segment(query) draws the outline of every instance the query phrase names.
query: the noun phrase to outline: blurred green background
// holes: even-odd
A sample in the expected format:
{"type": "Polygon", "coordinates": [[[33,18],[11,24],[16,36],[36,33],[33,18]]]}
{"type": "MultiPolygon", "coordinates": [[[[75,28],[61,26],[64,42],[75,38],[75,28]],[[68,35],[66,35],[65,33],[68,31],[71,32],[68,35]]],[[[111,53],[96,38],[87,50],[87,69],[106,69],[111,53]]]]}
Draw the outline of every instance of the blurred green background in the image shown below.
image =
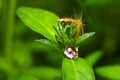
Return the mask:
{"type": "MultiPolygon", "coordinates": [[[[18,18],[16,14],[16,10],[18,7],[25,6],[30,7],[41,8],[52,12],[59,16],[61,18],[74,16],[75,12],[80,13],[82,12],[83,22],[85,24],[84,28],[84,32],[96,32],[96,34],[88,40],[84,41],[79,47],[79,57],[85,58],[84,57],[97,50],[103,51],[104,54],[100,58],[97,63],[92,67],[95,68],[99,66],[110,65],[120,64],[120,12],[120,1],[118,0],[0,0],[0,80],[14,80],[12,79],[19,80],[25,80],[23,79],[15,79],[18,77],[24,77],[23,72],[24,74],[27,69],[30,74],[29,69],[34,70],[35,69],[30,69],[35,67],[36,71],[39,71],[37,68],[41,69],[40,70],[40,72],[34,72],[36,73],[43,73],[41,74],[36,74],[38,75],[42,75],[40,77],[41,80],[60,80],[62,79],[61,75],[58,74],[59,70],[61,73],[61,65],[63,54],[59,53],[58,51],[53,49],[49,46],[35,42],[36,39],[40,39],[44,38],[44,37],[37,33],[31,30],[18,18]],[[49,71],[49,68],[52,69],[50,73],[52,74],[53,72],[53,75],[49,76],[50,75],[47,70],[48,69],[49,71]],[[45,79],[44,79],[47,75],[49,77],[45,79]],[[46,69],[46,72],[41,70],[43,70],[46,69]]],[[[95,73],[96,75],[96,80],[107,80],[100,76],[95,73]]],[[[31,78],[27,80],[36,80],[38,79],[33,79],[31,78]]],[[[37,75],[33,74],[35,73],[31,71],[31,74],[37,75]]]]}

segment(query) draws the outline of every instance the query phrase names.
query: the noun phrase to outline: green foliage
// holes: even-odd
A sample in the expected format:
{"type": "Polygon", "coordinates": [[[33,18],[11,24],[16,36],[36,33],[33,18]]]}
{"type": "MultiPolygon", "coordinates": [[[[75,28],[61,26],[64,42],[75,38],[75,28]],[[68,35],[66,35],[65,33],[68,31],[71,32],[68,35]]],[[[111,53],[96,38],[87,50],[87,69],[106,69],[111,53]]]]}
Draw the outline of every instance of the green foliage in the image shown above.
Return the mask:
{"type": "Polygon", "coordinates": [[[60,24],[59,22],[58,27],[55,27],[56,33],[57,31],[58,36],[56,36],[56,39],[61,46],[62,47],[67,47],[65,46],[70,45],[79,46],[80,44],[81,43],[87,39],[95,34],[95,32],[86,33],[82,34],[79,38],[75,38],[75,35],[77,27],[75,24],[69,24],[65,23],[67,24],[61,23],[60,24]]]}
{"type": "MultiPolygon", "coordinates": [[[[69,77],[73,80],[74,74],[68,71],[75,71],[71,67],[73,66],[70,62],[75,63],[75,68],[76,73],[81,74],[80,78],[88,78],[84,76],[82,76],[89,71],[83,70],[88,68],[91,69],[90,63],[94,68],[97,75],[95,80],[120,80],[119,74],[120,70],[119,46],[120,44],[119,40],[120,34],[119,36],[120,25],[119,21],[120,17],[120,0],[82,0],[84,1],[78,0],[63,0],[65,1],[59,0],[60,1],[54,0],[50,1],[44,0],[30,0],[28,3],[28,0],[0,0],[0,80],[62,80],[61,70],[55,68],[60,68],[61,64],[69,65],[61,69],[68,76],[64,75],[62,76],[67,78],[69,77]],[[79,38],[75,38],[76,26],[69,23],[65,24],[57,22],[57,20],[60,18],[53,13],[59,14],[58,15],[63,18],[74,17],[78,19],[79,14],[77,15],[73,13],[79,13],[79,11],[83,11],[82,20],[84,26],[85,32],[93,30],[97,33],[95,39],[89,39],[93,32],[81,34],[79,38]],[[81,57],[85,56],[86,61],[80,58],[77,60],[70,59],[65,57],[63,60],[63,63],[61,63],[64,51],[67,45],[72,45],[75,47],[79,47],[80,50],[79,55],[81,57]],[[17,18],[15,12],[17,10],[17,14],[19,17],[30,29],[29,29],[17,18]],[[90,40],[85,45],[80,43],[87,41],[86,40],[90,40]],[[88,55],[84,54],[92,51],[94,52],[88,55]],[[79,67],[84,66],[84,67],[80,68],[76,68],[76,64],[79,67]],[[111,64],[111,66],[103,66],[108,64],[107,63],[111,64]],[[82,72],[76,72],[79,71],[85,71],[83,75],[82,72]],[[29,6],[31,7],[21,7],[19,6],[29,6]],[[38,38],[37,42],[33,41],[38,38]],[[43,36],[47,39],[43,39],[42,35],[43,36]],[[71,70],[67,71],[69,68],[69,66],[71,70]],[[48,12],[50,11],[54,12],[54,13],[48,12]],[[103,59],[99,59],[103,56],[103,59]],[[83,64],[87,64],[85,67],[83,64]],[[39,8],[44,8],[40,10],[39,8]],[[19,40],[21,42],[18,44],[19,40]],[[47,9],[48,10],[43,10],[43,9],[47,9]],[[36,32],[40,34],[36,34],[36,32]],[[17,9],[18,7],[21,8],[17,9]],[[38,8],[31,8],[36,7],[38,8]],[[73,7],[75,10],[74,12],[73,7]],[[117,64],[119,65],[112,65],[117,64]]],[[[91,73],[88,75],[92,75],[91,73]]]]}
{"type": "Polygon", "coordinates": [[[16,80],[41,80],[36,78],[36,77],[25,75],[23,75],[16,80]]]}
{"type": "Polygon", "coordinates": [[[63,47],[67,47],[65,46],[72,44],[70,45],[74,45],[74,43],[76,39],[75,40],[75,35],[77,27],[76,24],[63,23],[59,22],[58,21],[58,26],[53,28],[56,30],[57,34],[56,39],[60,46],[63,47]]]}
{"type": "MultiPolygon", "coordinates": [[[[73,25],[58,23],[58,28],[56,24],[57,23],[58,17],[52,13],[44,10],[32,8],[22,7],[18,9],[17,12],[18,15],[25,24],[33,30],[41,34],[50,40],[52,40],[54,42],[57,40],[57,41],[61,47],[64,47],[68,45],[69,44],[70,44],[74,45],[74,41],[75,43],[75,46],[78,46],[80,42],[81,42],[94,34],[95,34],[95,32],[83,34],[80,38],[81,39],[76,40],[76,42],[75,42],[75,38],[74,35],[75,37],[76,26],[75,24],[73,25]],[[55,37],[56,35],[56,39],[55,37]],[[53,27],[54,26],[56,27],[53,27]]],[[[51,44],[50,42],[46,40],[40,40],[40,42],[43,42],[44,41],[44,43],[49,42],[51,44]]],[[[53,45],[54,46],[56,44],[53,44],[53,45]]],[[[56,45],[58,45],[57,43],[56,45]]]]}
{"type": "MultiPolygon", "coordinates": [[[[55,48],[63,52],[62,49],[65,49],[66,46],[71,44],[72,45],[78,46],[81,42],[85,40],[94,34],[95,34],[95,32],[83,34],[80,38],[76,39],[75,36],[76,30],[77,25],[75,24],[69,24],[59,23],[58,21],[58,26],[54,25],[57,23],[58,17],[52,13],[49,12],[44,10],[32,8],[28,8],[22,7],[23,8],[19,8],[17,11],[18,16],[22,19],[25,24],[33,30],[41,34],[50,40],[43,39],[39,40],[36,41],[40,41],[39,42],[50,46],[55,48]],[[56,27],[53,27],[54,26],[56,27]]],[[[87,64],[85,60],[80,58],[79,59],[75,61],[71,59],[64,58],[62,64],[63,76],[64,80],[95,80],[94,73],[91,67],[87,64]],[[70,76],[68,75],[71,74],[70,76]]],[[[51,68],[43,67],[42,68],[38,67],[39,68],[34,68],[27,71],[27,74],[35,76],[40,78],[41,79],[45,78],[50,79],[56,77],[60,77],[60,73],[56,71],[57,70],[51,68]]]]}
{"type": "Polygon", "coordinates": [[[95,71],[97,74],[107,79],[114,80],[119,80],[120,78],[120,65],[113,65],[109,66],[104,66],[96,68],[95,71]]]}
{"type": "Polygon", "coordinates": [[[9,64],[7,64],[7,63],[3,56],[0,55],[0,69],[7,70],[9,69],[9,64]]]}
{"type": "Polygon", "coordinates": [[[49,46],[54,48],[58,50],[62,49],[61,48],[57,43],[53,42],[49,41],[51,40],[43,39],[39,39],[41,40],[36,40],[36,41],[49,46]]]}
{"type": "Polygon", "coordinates": [[[77,41],[76,39],[75,45],[77,46],[84,41],[95,34],[95,32],[91,32],[89,33],[85,33],[82,35],[81,36],[77,41]]]}
{"type": "Polygon", "coordinates": [[[55,80],[55,78],[60,78],[61,77],[61,73],[59,69],[54,68],[45,66],[40,66],[42,67],[35,67],[31,68],[28,70],[26,70],[25,74],[26,72],[26,74],[34,76],[42,80],[50,79],[55,80]]]}
{"type": "Polygon", "coordinates": [[[32,8],[24,7],[20,7],[22,8],[17,9],[17,14],[26,25],[34,31],[35,31],[41,34],[50,40],[55,41],[56,41],[55,38],[56,33],[53,27],[54,26],[56,26],[56,22],[58,19],[58,17],[54,14],[48,11],[40,9],[32,8]]]}
{"type": "Polygon", "coordinates": [[[103,56],[103,51],[99,50],[95,51],[92,53],[86,56],[85,58],[88,62],[90,65],[94,66],[99,59],[103,56]]]}
{"type": "Polygon", "coordinates": [[[93,71],[90,65],[88,65],[88,64],[84,59],[80,58],[79,57],[77,61],[76,59],[76,61],[72,59],[64,58],[62,64],[63,79],[64,80],[95,80],[94,72],[93,71]]]}
{"type": "Polygon", "coordinates": [[[31,66],[33,62],[32,55],[30,51],[30,47],[27,45],[26,47],[24,44],[24,47],[22,43],[18,43],[17,45],[17,49],[16,47],[14,51],[13,60],[14,60],[16,64],[15,65],[20,68],[22,68],[20,69],[24,68],[22,69],[27,68],[31,66]]]}

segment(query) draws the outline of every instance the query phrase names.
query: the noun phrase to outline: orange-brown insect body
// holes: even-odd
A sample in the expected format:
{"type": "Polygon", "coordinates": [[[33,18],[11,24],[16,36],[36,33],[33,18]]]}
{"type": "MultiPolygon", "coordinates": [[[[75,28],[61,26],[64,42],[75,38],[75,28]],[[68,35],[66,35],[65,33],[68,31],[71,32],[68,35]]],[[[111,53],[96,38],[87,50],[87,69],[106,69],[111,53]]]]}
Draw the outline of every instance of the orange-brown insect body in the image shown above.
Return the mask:
{"type": "Polygon", "coordinates": [[[61,18],[63,19],[59,19],[58,22],[62,23],[66,23],[69,22],[75,24],[73,23],[77,24],[76,36],[74,37],[79,38],[80,34],[84,33],[83,32],[83,27],[82,20],[81,19],[77,19],[67,18],[61,18]]]}

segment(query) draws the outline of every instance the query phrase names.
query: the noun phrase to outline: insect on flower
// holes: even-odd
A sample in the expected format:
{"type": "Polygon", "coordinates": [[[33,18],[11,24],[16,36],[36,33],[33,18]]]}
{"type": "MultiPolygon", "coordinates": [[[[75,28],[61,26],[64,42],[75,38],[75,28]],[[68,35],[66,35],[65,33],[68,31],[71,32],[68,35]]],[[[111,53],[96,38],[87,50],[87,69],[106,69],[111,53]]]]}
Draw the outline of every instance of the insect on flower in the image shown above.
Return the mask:
{"type": "Polygon", "coordinates": [[[71,45],[69,46],[67,46],[64,52],[64,53],[67,57],[72,59],[73,58],[75,60],[79,59],[78,58],[78,47],[75,47],[71,45]]]}

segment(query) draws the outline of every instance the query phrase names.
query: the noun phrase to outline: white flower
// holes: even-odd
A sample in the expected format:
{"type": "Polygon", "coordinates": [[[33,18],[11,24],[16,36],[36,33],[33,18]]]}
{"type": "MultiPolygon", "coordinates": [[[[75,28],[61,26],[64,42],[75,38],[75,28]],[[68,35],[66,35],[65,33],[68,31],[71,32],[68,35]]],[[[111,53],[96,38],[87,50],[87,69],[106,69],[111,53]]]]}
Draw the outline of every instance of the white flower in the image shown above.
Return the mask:
{"type": "Polygon", "coordinates": [[[74,57],[73,50],[71,48],[67,48],[64,52],[64,53],[67,57],[72,59],[74,57]]]}
{"type": "Polygon", "coordinates": [[[68,46],[64,52],[64,53],[68,58],[76,60],[78,59],[78,47],[70,46],[68,46]]]}

